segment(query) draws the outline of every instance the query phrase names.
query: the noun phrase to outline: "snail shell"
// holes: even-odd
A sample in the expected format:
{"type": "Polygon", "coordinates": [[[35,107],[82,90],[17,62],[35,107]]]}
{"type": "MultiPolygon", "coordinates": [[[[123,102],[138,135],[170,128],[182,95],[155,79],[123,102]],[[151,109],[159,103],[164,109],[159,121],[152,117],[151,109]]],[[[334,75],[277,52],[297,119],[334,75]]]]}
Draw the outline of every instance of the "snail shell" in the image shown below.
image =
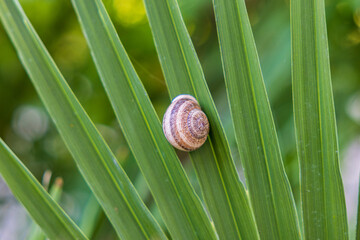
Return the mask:
{"type": "Polygon", "coordinates": [[[207,118],[205,114],[201,109],[198,102],[193,96],[189,95],[180,95],[173,99],[171,104],[168,108],[163,118],[163,130],[166,137],[170,144],[171,144],[176,148],[183,151],[192,151],[197,149],[203,145],[207,138],[209,131],[209,123],[207,118]]]}

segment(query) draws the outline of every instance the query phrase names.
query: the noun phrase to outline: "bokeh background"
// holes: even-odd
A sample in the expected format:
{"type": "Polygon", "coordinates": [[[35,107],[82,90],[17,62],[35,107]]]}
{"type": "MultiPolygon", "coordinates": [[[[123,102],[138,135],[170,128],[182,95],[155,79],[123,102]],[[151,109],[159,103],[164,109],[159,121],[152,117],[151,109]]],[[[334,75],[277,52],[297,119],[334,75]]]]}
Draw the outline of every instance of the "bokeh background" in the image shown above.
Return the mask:
{"type": "MultiPolygon", "coordinates": [[[[93,201],[89,190],[79,173],[74,162],[32,86],[1,24],[0,26],[0,136],[41,182],[46,170],[52,172],[51,184],[56,177],[62,177],[64,184],[60,203],[77,223],[81,222],[82,216],[89,201],[93,201]]],[[[160,218],[144,180],[138,170],[120,130],[110,105],[100,81],[83,35],[69,0],[21,0],[22,5],[30,20],[81,103],[125,168],[147,204],[159,219],[160,218]]],[[[332,78],[338,127],[342,174],[346,192],[346,196],[351,235],[354,231],[357,203],[358,184],[360,168],[360,0],[326,0],[326,8],[332,78]]],[[[291,87],[291,56],[289,0],[246,0],[247,6],[257,46],[263,73],[279,137],[283,159],[297,203],[299,203],[299,175],[294,134],[291,87]]],[[[103,0],[123,43],[161,119],[170,101],[155,49],[142,0],[103,0]]],[[[223,77],[211,0],[178,0],[187,26],[204,70],[207,81],[225,128],[236,164],[241,175],[241,162],[236,149],[223,77]]],[[[32,226],[31,221],[24,209],[16,201],[0,177],[0,239],[26,239],[32,226]]],[[[100,212],[95,223],[94,239],[114,239],[115,234],[104,215],[100,212]]],[[[187,154],[178,153],[197,191],[199,187],[187,154]]]]}

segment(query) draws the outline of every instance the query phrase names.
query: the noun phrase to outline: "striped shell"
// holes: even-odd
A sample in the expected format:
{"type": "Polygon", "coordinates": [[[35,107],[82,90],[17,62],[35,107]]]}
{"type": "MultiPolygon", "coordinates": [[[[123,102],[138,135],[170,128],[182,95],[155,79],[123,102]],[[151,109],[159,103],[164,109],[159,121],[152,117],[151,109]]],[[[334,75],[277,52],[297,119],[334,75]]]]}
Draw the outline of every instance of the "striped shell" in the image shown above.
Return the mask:
{"type": "Polygon", "coordinates": [[[180,95],[173,99],[171,104],[168,108],[164,116],[163,121],[163,130],[166,137],[169,142],[176,148],[183,151],[192,151],[197,149],[203,145],[207,138],[209,131],[209,123],[207,118],[205,114],[201,109],[198,103],[195,98],[190,95],[180,95]]]}

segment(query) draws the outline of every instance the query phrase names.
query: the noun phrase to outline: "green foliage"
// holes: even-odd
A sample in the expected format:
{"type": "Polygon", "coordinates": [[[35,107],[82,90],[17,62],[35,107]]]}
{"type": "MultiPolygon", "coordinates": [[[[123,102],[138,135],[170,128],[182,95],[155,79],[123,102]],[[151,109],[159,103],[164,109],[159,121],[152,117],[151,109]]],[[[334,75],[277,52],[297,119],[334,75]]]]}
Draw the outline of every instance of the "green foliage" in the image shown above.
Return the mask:
{"type": "Polygon", "coordinates": [[[126,139],[133,153],[158,205],[167,227],[171,234],[180,239],[191,239],[195,238],[206,239],[216,238],[207,216],[198,198],[195,194],[173,149],[168,143],[164,136],[160,122],[147,95],[145,90],[132,65],[101,2],[97,1],[90,3],[88,1],[74,0],[73,3],[78,15],[92,52],[94,60],[126,139]]]}
{"type": "Polygon", "coordinates": [[[263,80],[258,57],[244,1],[214,0],[216,18],[225,79],[237,143],[245,171],[246,180],[261,239],[300,239],[300,235],[294,201],[293,197],[283,164],[275,128],[263,80]]]}
{"type": "Polygon", "coordinates": [[[7,0],[1,2],[0,16],[19,54],[20,58],[49,113],[52,117],[69,150],[77,163],[81,172],[109,218],[120,238],[139,239],[152,237],[165,238],[163,233],[140,198],[124,171],[119,165],[115,157],[87,115],[62,76],[16,1],[7,0]]]}
{"type": "Polygon", "coordinates": [[[190,153],[193,165],[196,171],[202,190],[205,202],[209,210],[220,238],[229,239],[243,238],[248,239],[254,239],[258,238],[256,227],[245,190],[239,179],[232,159],[230,154],[230,150],[221,125],[219,117],[205,80],[203,72],[188,33],[182,20],[178,5],[175,0],[145,0],[145,4],[149,20],[158,54],[170,95],[173,98],[180,94],[189,94],[196,97],[203,111],[207,114],[211,128],[210,134],[206,143],[198,150],[190,153]]]}
{"type": "Polygon", "coordinates": [[[337,133],[332,90],[325,17],[324,1],[302,0],[292,0],[291,10],[292,34],[292,67],[294,106],[294,113],[298,152],[300,167],[302,212],[304,233],[305,239],[348,239],[348,232],[344,192],[339,167],[339,157],[337,133]]]}
{"type": "MultiPolygon", "coordinates": [[[[66,45],[57,53],[48,42],[46,31],[39,26],[38,32],[50,51],[51,57],[17,0],[0,0],[0,18],[26,71],[91,192],[87,194],[87,203],[80,207],[79,229],[5,144],[0,142],[0,173],[13,192],[48,237],[52,239],[86,239],[85,235],[92,239],[114,238],[115,234],[122,239],[349,239],[343,188],[339,167],[339,153],[325,19],[324,0],[291,0],[291,47],[289,35],[288,16],[289,10],[279,3],[270,11],[265,7],[254,16],[251,3],[246,8],[244,0],[212,0],[216,23],[207,20],[197,23],[202,18],[201,9],[211,12],[206,0],[144,0],[144,7],[139,0],[100,1],[72,0],[72,5],[54,1],[38,4],[39,8],[27,13],[33,23],[44,21],[36,17],[36,13],[45,11],[49,24],[58,12],[62,28],[70,27],[79,37],[76,51],[66,45]],[[162,116],[169,99],[165,93],[160,94],[168,90],[171,99],[180,94],[191,94],[198,100],[210,123],[210,134],[204,146],[188,155],[176,152],[164,137],[158,115],[162,116]],[[99,74],[101,81],[92,82],[99,92],[101,82],[105,90],[102,101],[85,102],[80,90],[78,101],[73,92],[77,92],[76,78],[72,74],[83,71],[73,66],[74,72],[69,74],[68,69],[87,52],[86,41],[92,53],[84,67],[94,79],[99,74]],[[106,125],[94,125],[87,114],[101,119],[103,113],[110,114],[108,99],[118,121],[124,140],[112,126],[113,115],[106,125]],[[295,122],[295,132],[293,125],[290,90],[290,55],[291,51],[295,122]],[[136,54],[148,47],[153,58],[144,63],[136,54]],[[78,19],[66,20],[60,16],[64,12],[72,12],[73,7],[78,19]],[[140,26],[135,38],[129,38],[131,26],[136,24],[140,26]],[[246,186],[240,181],[239,157],[244,171],[246,186]],[[301,172],[301,180],[299,184],[294,131],[301,172]],[[61,61],[61,55],[74,56],[74,62],[61,61]],[[225,89],[216,80],[225,77],[225,89]],[[192,164],[182,165],[189,155],[192,164]],[[264,24],[252,27],[250,23],[259,21],[264,24]],[[161,69],[167,86],[162,85],[161,69]],[[204,40],[197,32],[213,40],[204,40]],[[226,91],[230,109],[226,109],[226,91]],[[295,202],[301,206],[301,214],[296,208],[295,202]],[[301,188],[301,201],[299,197],[297,188],[301,188]],[[298,216],[304,230],[300,231],[298,216]],[[147,16],[150,27],[144,24],[147,16]],[[215,23],[219,41],[217,45],[215,23]],[[156,55],[161,63],[157,67],[156,55]],[[83,39],[78,22],[86,39],[83,39]],[[156,47],[152,44],[151,33],[156,47]],[[280,152],[279,141],[283,148],[280,152]]],[[[355,4],[337,6],[337,10],[358,8],[355,4]]],[[[52,146],[33,137],[34,146],[52,146]]],[[[360,26],[360,15],[354,10],[354,22],[360,26]]],[[[44,239],[36,230],[30,235],[37,239],[44,239]]],[[[25,129],[30,139],[34,130],[25,129]]],[[[63,187],[76,186],[68,181],[63,187]]],[[[52,158],[50,153],[45,157],[39,154],[39,158],[52,158]]],[[[0,80],[3,71],[0,58],[0,80]]]]}

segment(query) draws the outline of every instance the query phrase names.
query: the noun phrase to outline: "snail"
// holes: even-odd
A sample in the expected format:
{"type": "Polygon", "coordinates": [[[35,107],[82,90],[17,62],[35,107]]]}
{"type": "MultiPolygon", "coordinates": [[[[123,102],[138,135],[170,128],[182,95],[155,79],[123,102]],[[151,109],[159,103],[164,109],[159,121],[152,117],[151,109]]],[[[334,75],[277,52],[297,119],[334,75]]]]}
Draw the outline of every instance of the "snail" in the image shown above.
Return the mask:
{"type": "Polygon", "coordinates": [[[166,111],[163,120],[163,129],[165,136],[171,145],[180,150],[185,151],[191,151],[195,150],[199,148],[203,145],[207,138],[209,131],[209,123],[207,118],[205,114],[201,109],[198,102],[193,96],[189,95],[179,95],[173,99],[172,102],[166,111]]]}

